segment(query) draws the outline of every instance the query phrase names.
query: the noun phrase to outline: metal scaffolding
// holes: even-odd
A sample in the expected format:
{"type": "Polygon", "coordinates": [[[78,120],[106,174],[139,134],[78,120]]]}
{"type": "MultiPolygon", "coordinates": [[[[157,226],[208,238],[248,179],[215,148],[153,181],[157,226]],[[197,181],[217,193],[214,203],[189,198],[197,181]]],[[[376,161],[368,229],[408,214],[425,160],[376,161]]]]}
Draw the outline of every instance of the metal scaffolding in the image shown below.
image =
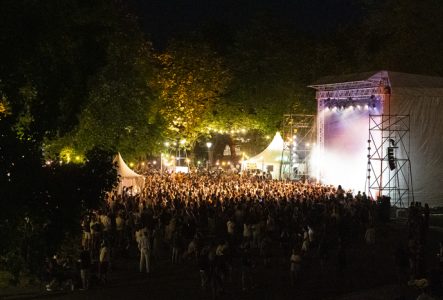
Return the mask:
{"type": "Polygon", "coordinates": [[[309,178],[311,153],[316,140],[316,115],[292,114],[284,115],[282,135],[284,142],[282,157],[287,157],[287,162],[282,165],[281,174],[281,178],[292,179],[305,179],[309,178]]]}
{"type": "Polygon", "coordinates": [[[368,156],[367,181],[368,195],[375,199],[382,196],[387,196],[391,198],[391,204],[401,207],[408,206],[411,201],[414,201],[414,194],[412,180],[412,173],[410,159],[410,122],[409,115],[369,115],[369,122],[368,156]]]}

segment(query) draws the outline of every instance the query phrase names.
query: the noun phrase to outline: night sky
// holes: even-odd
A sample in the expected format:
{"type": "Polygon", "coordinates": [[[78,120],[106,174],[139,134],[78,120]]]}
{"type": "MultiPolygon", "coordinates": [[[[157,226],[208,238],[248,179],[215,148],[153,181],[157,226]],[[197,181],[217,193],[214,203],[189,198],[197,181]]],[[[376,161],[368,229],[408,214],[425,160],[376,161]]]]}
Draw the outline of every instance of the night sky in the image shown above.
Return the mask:
{"type": "Polygon", "coordinates": [[[282,0],[161,0],[145,1],[141,0],[134,0],[134,11],[139,17],[142,28],[158,48],[162,46],[170,38],[178,38],[191,32],[210,30],[217,31],[220,39],[229,39],[229,34],[242,28],[255,18],[264,15],[284,25],[291,30],[320,36],[332,33],[339,27],[359,20],[364,14],[363,8],[356,5],[356,1],[346,0],[300,0],[296,1],[282,0]]]}

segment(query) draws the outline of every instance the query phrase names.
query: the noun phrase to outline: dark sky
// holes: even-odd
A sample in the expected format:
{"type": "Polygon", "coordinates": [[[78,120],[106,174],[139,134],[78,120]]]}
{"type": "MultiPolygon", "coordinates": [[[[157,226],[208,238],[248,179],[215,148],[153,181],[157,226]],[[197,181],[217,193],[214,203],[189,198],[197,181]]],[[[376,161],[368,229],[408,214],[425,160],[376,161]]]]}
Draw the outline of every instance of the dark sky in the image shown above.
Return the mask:
{"type": "Polygon", "coordinates": [[[143,29],[155,43],[163,43],[172,37],[177,37],[192,31],[200,31],[206,27],[216,25],[221,28],[225,26],[227,30],[239,30],[253,18],[264,13],[271,16],[293,29],[313,34],[327,34],[334,31],[341,24],[357,21],[362,12],[357,0],[234,0],[135,0],[135,12],[140,18],[143,29]]]}

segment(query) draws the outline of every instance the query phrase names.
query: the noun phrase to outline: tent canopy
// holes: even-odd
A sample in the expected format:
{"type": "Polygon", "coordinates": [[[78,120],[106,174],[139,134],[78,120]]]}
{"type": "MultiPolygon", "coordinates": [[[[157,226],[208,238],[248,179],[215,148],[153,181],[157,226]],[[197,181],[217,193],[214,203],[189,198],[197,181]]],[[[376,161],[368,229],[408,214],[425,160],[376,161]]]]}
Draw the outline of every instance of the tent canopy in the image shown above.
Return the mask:
{"type": "Polygon", "coordinates": [[[285,161],[285,157],[283,156],[284,144],[283,138],[279,132],[277,132],[274,137],[272,141],[268,146],[268,147],[258,154],[257,155],[242,162],[242,170],[260,170],[264,172],[269,171],[274,179],[280,178],[280,172],[282,161],[285,161]]]}
{"type": "Polygon", "coordinates": [[[132,193],[140,193],[144,186],[145,180],[144,176],[138,174],[128,167],[119,152],[114,160],[117,165],[117,173],[119,177],[119,182],[117,190],[117,194],[121,194],[125,188],[132,188],[132,193]]]}

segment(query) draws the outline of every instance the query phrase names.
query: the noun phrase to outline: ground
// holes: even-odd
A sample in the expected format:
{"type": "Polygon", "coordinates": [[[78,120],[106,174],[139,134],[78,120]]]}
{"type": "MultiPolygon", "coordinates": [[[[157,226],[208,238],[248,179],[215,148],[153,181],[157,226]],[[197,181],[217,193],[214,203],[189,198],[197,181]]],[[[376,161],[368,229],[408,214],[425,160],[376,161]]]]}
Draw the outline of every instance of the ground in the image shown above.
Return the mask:
{"type": "MultiPolygon", "coordinates": [[[[400,287],[406,291],[407,299],[416,299],[419,292],[416,288],[398,285],[394,268],[393,249],[400,240],[406,245],[407,232],[405,223],[391,222],[389,224],[377,227],[377,243],[372,256],[363,241],[348,248],[347,255],[347,267],[343,276],[339,276],[336,267],[336,251],[331,257],[326,267],[322,270],[317,258],[303,268],[300,281],[292,288],[289,283],[289,270],[288,259],[273,258],[273,262],[270,267],[266,267],[259,261],[253,273],[255,288],[248,291],[242,291],[239,271],[235,271],[230,282],[225,285],[225,292],[216,299],[304,299],[308,300],[321,299],[330,300],[335,299],[346,300],[363,299],[367,300],[394,299],[399,295],[400,287]]],[[[47,293],[36,290],[26,293],[0,292],[0,299],[10,299],[51,297],[53,299],[91,299],[95,300],[104,299],[123,299],[129,297],[133,299],[212,299],[212,294],[210,290],[202,290],[199,285],[199,275],[197,265],[191,260],[178,265],[172,265],[166,258],[160,261],[155,262],[152,274],[148,276],[138,273],[138,262],[137,257],[132,257],[115,261],[107,285],[93,288],[87,291],[77,291],[65,293],[47,293]]],[[[434,229],[430,233],[426,251],[428,269],[437,266],[438,261],[436,255],[438,248],[438,242],[443,239],[443,231],[434,229]]]]}

